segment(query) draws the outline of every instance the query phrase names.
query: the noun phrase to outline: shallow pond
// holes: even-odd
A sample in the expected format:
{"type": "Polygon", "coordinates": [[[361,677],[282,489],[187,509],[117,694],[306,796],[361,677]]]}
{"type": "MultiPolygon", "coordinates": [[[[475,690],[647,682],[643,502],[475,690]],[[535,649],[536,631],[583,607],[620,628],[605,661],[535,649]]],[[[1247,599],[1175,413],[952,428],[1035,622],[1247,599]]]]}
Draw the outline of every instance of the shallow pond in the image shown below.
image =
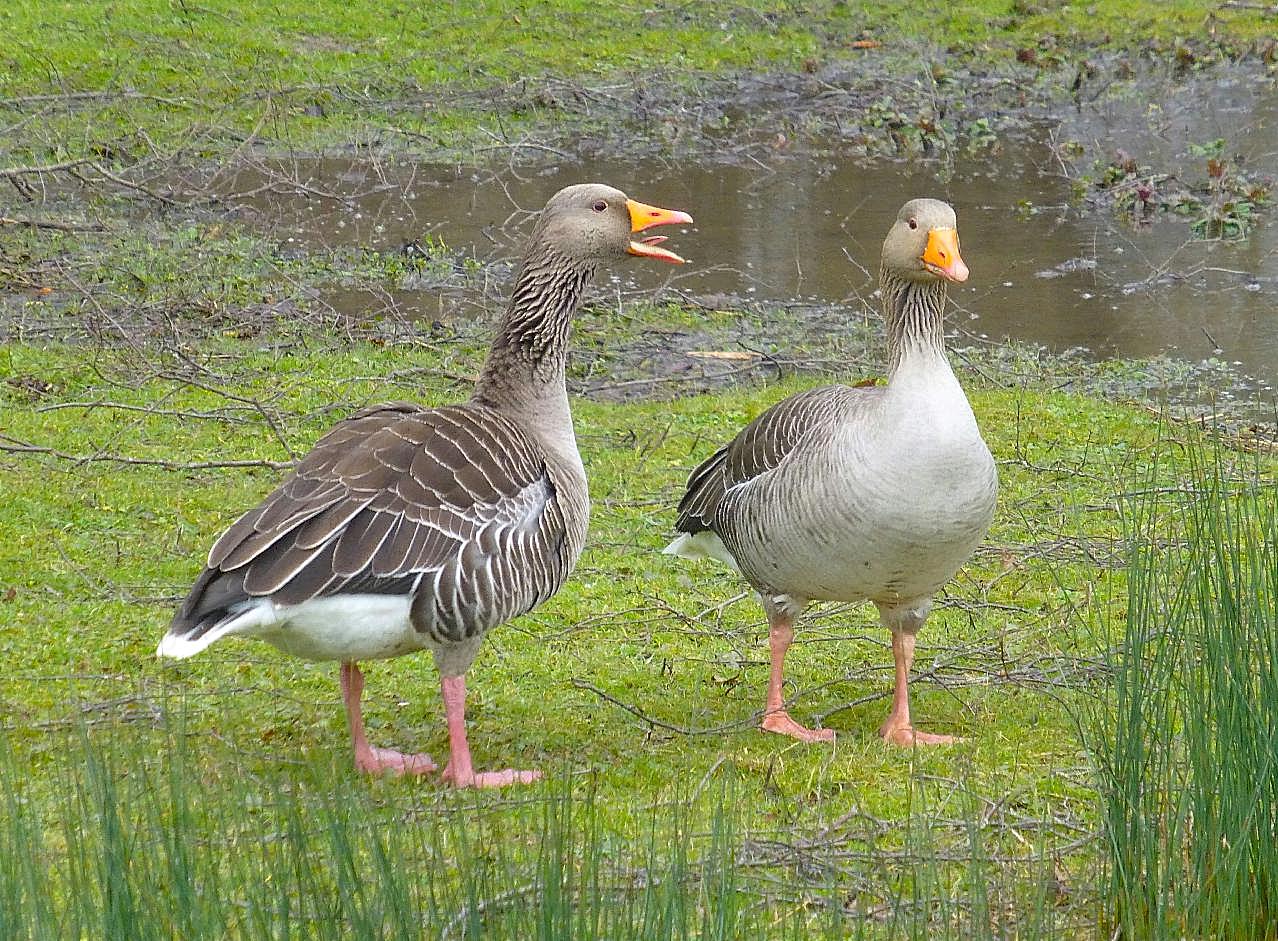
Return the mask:
{"type": "MultiPolygon", "coordinates": [[[[728,298],[844,306],[859,320],[873,305],[879,243],[902,201],[914,195],[940,195],[955,204],[971,280],[954,292],[953,325],[978,336],[1018,338],[1059,350],[1084,346],[1098,356],[1144,356],[1166,352],[1193,362],[1215,356],[1256,379],[1252,388],[1265,398],[1278,380],[1278,210],[1265,211],[1246,238],[1230,241],[1195,240],[1187,221],[1167,213],[1142,226],[1120,212],[1079,199],[1075,181],[1097,158],[1110,159],[1121,148],[1139,162],[1190,184],[1206,180],[1206,160],[1190,146],[1224,137],[1226,155],[1242,157],[1242,171],[1258,179],[1278,173],[1278,93],[1242,79],[1214,82],[1187,95],[1162,94],[1156,107],[1148,95],[1112,96],[1105,102],[1001,138],[993,148],[943,164],[934,160],[872,162],[780,150],[765,159],[688,163],[587,162],[550,156],[545,164],[496,172],[442,166],[314,160],[243,173],[227,183],[231,191],[257,190],[278,173],[309,186],[309,194],[287,184],[236,200],[240,210],[300,249],[359,245],[387,251],[430,233],[454,249],[486,260],[516,256],[532,212],[557,188],[573,181],[602,180],[621,186],[638,199],[692,212],[696,226],[672,235],[671,246],[695,263],[680,270],[649,264],[629,266],[617,290],[642,290],[664,285],[693,298],[724,305],[728,298]],[[1060,155],[1071,152],[1086,155],[1071,163],[1060,155]]],[[[445,308],[439,288],[395,292],[399,309],[430,318],[445,308]]],[[[328,298],[351,312],[371,302],[365,292],[353,289],[328,298]]]]}

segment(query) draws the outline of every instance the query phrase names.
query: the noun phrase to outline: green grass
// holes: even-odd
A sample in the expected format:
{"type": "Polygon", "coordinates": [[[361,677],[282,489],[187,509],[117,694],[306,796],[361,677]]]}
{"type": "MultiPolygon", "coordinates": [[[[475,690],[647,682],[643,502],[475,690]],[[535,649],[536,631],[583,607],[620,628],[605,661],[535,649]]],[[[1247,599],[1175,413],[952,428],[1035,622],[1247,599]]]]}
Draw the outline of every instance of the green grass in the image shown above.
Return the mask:
{"type": "Polygon", "coordinates": [[[195,4],[169,0],[18,0],[0,9],[0,32],[9,37],[0,82],[0,97],[29,119],[17,122],[10,145],[15,155],[123,159],[149,150],[152,142],[209,154],[235,147],[247,135],[283,146],[322,147],[383,139],[391,128],[408,131],[418,147],[451,154],[480,140],[479,126],[494,130],[551,124],[573,98],[571,90],[544,85],[546,76],[576,82],[660,80],[663,94],[673,95],[693,77],[741,71],[793,71],[860,55],[848,43],[864,34],[885,43],[882,55],[905,58],[912,71],[942,50],[1008,63],[1019,49],[1040,49],[1045,62],[1066,62],[1073,46],[1123,48],[1152,40],[1169,51],[1188,41],[1232,51],[1272,35],[1272,19],[1253,9],[1223,11],[1208,0],[1120,0],[1095,4],[990,0],[967,4],[825,3],[727,3],[618,5],[582,0],[510,3],[479,0],[432,5],[399,2],[374,5],[290,0],[263,5],[216,0],[195,4]]]}
{"type": "Polygon", "coordinates": [[[983,851],[975,806],[959,804],[970,825],[961,863],[939,861],[936,841],[956,830],[938,788],[911,781],[912,817],[905,843],[871,862],[858,835],[840,827],[824,834],[831,845],[793,846],[790,829],[774,822],[744,831],[735,778],[725,774],[704,792],[636,809],[633,822],[619,824],[600,804],[597,778],[558,778],[519,798],[440,793],[424,788],[370,787],[331,766],[294,767],[286,783],[274,782],[224,748],[215,762],[198,758],[186,730],[162,727],[151,733],[72,730],[61,737],[66,750],[51,770],[56,797],[40,794],[14,756],[0,749],[0,776],[7,798],[0,830],[0,928],[7,938],[399,938],[644,939],[956,938],[1067,937],[1057,898],[1043,892],[1053,860],[1033,852],[1022,874],[992,863],[983,851]],[[990,910],[997,898],[1017,899],[1026,906],[1011,925],[990,910]],[[858,875],[845,871],[848,857],[860,859],[858,875]]]}
{"type": "Polygon", "coordinates": [[[125,223],[106,232],[89,234],[19,230],[0,245],[0,273],[11,285],[9,329],[20,337],[25,329],[79,337],[99,328],[118,340],[125,325],[131,334],[144,335],[153,324],[180,321],[186,338],[225,332],[240,335],[270,327],[272,320],[319,325],[327,319],[318,297],[326,291],[360,287],[374,294],[395,291],[410,279],[415,290],[441,285],[465,285],[477,291],[481,262],[462,258],[438,239],[427,235],[415,241],[420,253],[411,258],[399,250],[380,252],[354,247],[298,252],[251,228],[206,219],[174,225],[125,223]]]}
{"type": "MultiPolygon", "coordinates": [[[[591,937],[588,918],[604,918],[618,937],[768,937],[766,925],[807,937],[1081,937],[1102,919],[1101,809],[1078,718],[1105,681],[1104,653],[1119,639],[1124,598],[1122,493],[1155,453],[1169,455],[1150,482],[1174,486],[1191,468],[1147,411],[1042,389],[973,386],[973,402],[1001,465],[1001,511],[986,546],[951,586],[921,638],[914,712],[924,727],[966,735],[964,746],[911,753],[883,747],[873,733],[887,707],[892,665],[886,638],[866,607],[814,612],[790,656],[788,676],[802,722],[826,716],[841,738],[834,749],[800,747],[754,731],[767,670],[762,614],[749,598],[716,610],[742,587],[723,571],[660,556],[684,474],[723,437],[798,383],[663,403],[577,403],[578,430],[595,500],[589,547],[571,581],[550,603],[492,634],[471,674],[472,741],[480,767],[544,767],[551,782],[495,797],[445,794],[433,782],[361,781],[353,774],[332,666],[301,663],[253,642],[223,642],[190,662],[157,664],[151,651],[214,535],[280,477],[272,468],[157,466],[116,461],[288,460],[349,409],[390,397],[442,403],[466,391],[434,370],[472,370],[448,345],[385,346],[312,336],[307,341],[209,342],[176,350],[9,344],[0,354],[3,434],[62,454],[0,454],[6,481],[0,549],[0,714],[7,824],[0,826],[0,900],[20,899],[18,933],[100,937],[197,932],[254,937],[318,934],[329,921],[361,937],[396,937],[390,926],[446,917],[530,883],[528,904],[492,903],[503,936],[591,937]],[[636,884],[634,872],[680,872],[669,881],[636,884]],[[560,840],[558,863],[537,853],[560,840]]],[[[367,715],[375,742],[444,754],[445,739],[433,667],[421,656],[368,665],[367,715]]]]}
{"type": "MultiPolygon", "coordinates": [[[[1259,937],[1273,934],[1274,723],[1262,707],[1274,697],[1274,517],[1271,462],[1239,463],[1139,408],[1045,389],[1036,357],[1014,346],[972,355],[976,371],[1014,377],[1006,387],[967,377],[1002,474],[999,516],[985,546],[948,589],[921,638],[914,712],[923,727],[966,735],[965,745],[914,754],[884,748],[874,736],[891,688],[891,649],[869,609],[820,609],[810,615],[787,664],[797,718],[839,730],[834,749],[800,747],[754,731],[768,665],[761,612],[726,572],[661,556],[685,472],[739,426],[802,381],[667,402],[575,406],[594,502],[590,545],[570,583],[543,608],[492,634],[470,677],[472,742],[480,767],[544,767],[548,781],[501,795],[449,794],[433,782],[365,781],[354,774],[332,666],[300,663],[260,644],[226,642],[183,664],[157,664],[152,649],[215,534],[280,479],[279,469],[213,463],[288,461],[339,417],[366,403],[401,397],[432,404],[463,397],[484,349],[483,324],[428,338],[395,323],[324,333],[310,307],[315,292],[350,284],[392,290],[403,276],[480,277],[437,244],[424,261],[351,249],[296,256],[270,236],[197,209],[125,205],[100,184],[78,190],[67,175],[45,176],[18,213],[105,225],[104,233],[0,230],[10,336],[72,336],[64,346],[10,341],[0,351],[0,445],[49,451],[0,451],[0,658],[0,937],[1111,938],[1259,937]]],[[[1020,77],[1056,85],[1079,55],[1145,46],[1187,68],[1266,40],[1273,18],[1197,0],[1074,3],[985,0],[974,4],[554,3],[356,4],[18,1],[0,8],[2,165],[87,158],[149,186],[171,169],[253,153],[396,146],[455,158],[493,141],[629,120],[637,88],[668,103],[736,71],[804,72],[840,62],[945,84],[947,67],[1000,70],[1032,48],[1020,77]],[[615,102],[575,96],[574,85],[619,89],[615,102]],[[849,48],[862,34],[885,43],[876,51],[849,48]]],[[[444,754],[446,742],[433,667],[421,656],[368,665],[367,716],[375,742],[444,754]]],[[[641,307],[595,310],[578,323],[579,380],[624,371],[617,345],[660,327],[720,329],[742,314],[641,307]]],[[[1114,362],[1072,377],[1128,389],[1132,364],[1114,362]]],[[[822,357],[844,354],[862,338],[834,337],[822,357]]]]}

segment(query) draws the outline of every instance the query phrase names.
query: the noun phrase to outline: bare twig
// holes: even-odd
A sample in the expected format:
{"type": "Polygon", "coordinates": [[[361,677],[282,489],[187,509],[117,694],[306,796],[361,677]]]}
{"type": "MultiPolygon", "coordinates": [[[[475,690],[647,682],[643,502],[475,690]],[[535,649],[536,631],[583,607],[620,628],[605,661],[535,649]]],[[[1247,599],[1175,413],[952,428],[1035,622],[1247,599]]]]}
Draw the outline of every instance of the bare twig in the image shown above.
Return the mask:
{"type": "Polygon", "coordinates": [[[153,101],[177,107],[189,109],[195,106],[197,102],[187,99],[174,98],[130,91],[97,91],[93,92],[78,92],[52,93],[18,96],[0,99],[0,107],[10,107],[27,104],[52,104],[78,101],[111,100],[142,100],[153,101]]]}
{"type": "Polygon", "coordinates": [[[574,687],[588,691],[632,714],[642,722],[652,728],[658,728],[684,735],[709,735],[752,728],[758,722],[759,714],[753,714],[745,719],[717,726],[701,728],[694,728],[676,725],[650,716],[637,707],[618,699],[593,684],[574,677],[572,683],[574,687]]]}
{"type": "Polygon", "coordinates": [[[0,177],[15,177],[29,175],[36,175],[67,171],[92,162],[92,158],[83,157],[52,164],[11,167],[7,168],[0,168],[0,177]]]}
{"type": "Polygon", "coordinates": [[[198,461],[174,461],[150,458],[141,458],[115,454],[99,454],[81,455],[73,454],[19,440],[7,435],[0,434],[0,452],[23,454],[44,455],[78,464],[102,462],[136,466],[152,466],[170,470],[183,471],[230,468],[268,468],[277,470],[293,468],[293,461],[284,462],[264,460],[198,461]]]}
{"type": "Polygon", "coordinates": [[[1232,9],[1258,11],[1271,15],[1278,16],[1278,5],[1274,5],[1251,2],[1245,2],[1245,0],[1225,0],[1221,4],[1221,9],[1232,9]]]}
{"type": "Polygon", "coordinates": [[[40,406],[34,410],[38,413],[74,408],[90,411],[98,409],[128,411],[152,415],[220,421],[230,424],[242,424],[246,422],[246,418],[229,414],[225,412],[208,412],[174,409],[164,409],[152,406],[141,406],[104,400],[77,402],[63,402],[40,406]]]}
{"type": "Polygon", "coordinates": [[[525,139],[519,141],[509,142],[485,128],[480,128],[496,142],[492,144],[476,148],[478,152],[484,152],[502,149],[515,150],[526,149],[549,153],[566,160],[572,159],[572,155],[564,151],[545,144],[525,139]]]}
{"type": "MultiPolygon", "coordinates": [[[[276,418],[269,412],[263,404],[254,398],[237,395],[225,389],[207,385],[187,376],[162,373],[160,377],[212,393],[253,408],[273,432],[277,440],[292,460],[296,456],[276,418]]],[[[291,463],[283,466],[291,466],[291,463]]]]}
{"type": "Polygon", "coordinates": [[[84,231],[105,231],[106,227],[100,224],[76,224],[44,219],[19,218],[4,216],[0,216],[0,226],[22,226],[31,228],[55,230],[67,232],[84,231]]]}
{"type": "Polygon", "coordinates": [[[443,929],[440,935],[441,939],[448,939],[471,918],[483,914],[488,911],[508,904],[531,894],[537,890],[537,883],[527,883],[487,899],[483,899],[471,906],[465,906],[443,929]]]}
{"type": "Polygon", "coordinates": [[[771,364],[761,361],[755,361],[736,368],[709,374],[665,376],[658,376],[598,384],[587,387],[584,391],[588,394],[596,394],[600,392],[627,388],[656,385],[711,381],[730,377],[753,371],[771,364]]]}
{"type": "MultiPolygon", "coordinates": [[[[119,176],[108,170],[99,163],[91,163],[92,169],[108,180],[127,189],[133,190],[165,204],[173,206],[178,205],[178,201],[167,195],[156,191],[144,185],[119,176]]],[[[86,180],[79,174],[72,171],[71,175],[87,184],[91,181],[86,180]]]]}

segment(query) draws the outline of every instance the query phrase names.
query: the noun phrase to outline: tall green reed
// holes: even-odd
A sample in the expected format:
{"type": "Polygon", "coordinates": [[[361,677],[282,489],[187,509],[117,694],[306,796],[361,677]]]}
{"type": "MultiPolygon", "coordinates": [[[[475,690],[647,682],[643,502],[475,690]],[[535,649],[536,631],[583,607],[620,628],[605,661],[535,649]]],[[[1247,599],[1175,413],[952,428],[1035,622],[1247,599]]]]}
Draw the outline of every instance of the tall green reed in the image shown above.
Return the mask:
{"type": "Polygon", "coordinates": [[[371,782],[325,763],[267,766],[170,725],[154,729],[120,725],[48,735],[32,766],[14,752],[19,740],[0,735],[0,938],[74,938],[419,939],[551,941],[728,939],[1029,938],[1071,937],[1041,888],[1053,858],[1045,845],[1035,859],[1010,866],[994,861],[976,797],[945,803],[934,786],[904,778],[917,798],[902,826],[883,836],[882,850],[857,833],[832,830],[815,840],[790,830],[763,830],[742,804],[731,774],[695,800],[677,799],[621,814],[602,804],[591,777],[564,775],[547,785],[509,795],[455,794],[408,782],[371,782]],[[757,844],[774,848],[773,856],[750,851],[757,844]]]}
{"type": "Polygon", "coordinates": [[[449,793],[401,782],[367,782],[342,765],[262,769],[219,751],[224,767],[196,760],[180,730],[98,729],[63,735],[32,767],[16,755],[11,741],[0,732],[0,938],[168,938],[545,939],[646,939],[803,937],[822,918],[821,911],[776,911],[737,886],[735,817],[730,796],[720,792],[707,809],[677,800],[653,809],[638,841],[611,828],[591,786],[566,778],[516,797],[449,793]]]}
{"type": "Polygon", "coordinates": [[[1231,466],[1229,451],[1206,448],[1190,451],[1188,481],[1169,489],[1157,463],[1136,493],[1125,499],[1126,605],[1121,641],[1113,659],[1114,687],[1090,742],[1098,765],[1109,862],[1109,894],[1113,923],[1124,939],[1257,939],[1278,937],[1278,495],[1259,463],[1231,466]]]}

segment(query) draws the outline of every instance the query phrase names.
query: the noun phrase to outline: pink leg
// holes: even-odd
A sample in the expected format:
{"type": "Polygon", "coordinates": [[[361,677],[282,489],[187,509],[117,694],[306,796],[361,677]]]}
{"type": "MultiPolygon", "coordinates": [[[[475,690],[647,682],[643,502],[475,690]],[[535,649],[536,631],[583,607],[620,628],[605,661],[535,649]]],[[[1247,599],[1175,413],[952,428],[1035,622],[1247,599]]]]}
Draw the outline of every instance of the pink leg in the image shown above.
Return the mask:
{"type": "Polygon", "coordinates": [[[760,725],[763,730],[790,736],[804,742],[833,742],[836,734],[830,729],[808,729],[791,718],[784,707],[783,684],[783,667],[784,659],[793,638],[793,631],[789,617],[783,613],[770,614],[770,632],[769,636],[771,659],[771,666],[765,713],[760,725]]]}
{"type": "Polygon", "coordinates": [[[348,724],[353,741],[356,769],[370,774],[389,773],[397,775],[407,774],[418,775],[434,771],[436,766],[429,756],[424,754],[410,755],[391,750],[372,747],[368,743],[362,718],[361,699],[364,683],[363,675],[355,662],[342,662],[340,669],[340,677],[348,724]]]}
{"type": "Polygon", "coordinates": [[[450,760],[443,772],[443,778],[456,787],[492,788],[505,786],[516,783],[530,783],[537,780],[542,776],[540,771],[524,771],[509,769],[492,772],[474,772],[465,729],[465,676],[441,677],[441,686],[450,743],[450,760]]]}
{"type": "Polygon", "coordinates": [[[914,661],[915,634],[909,631],[893,630],[892,637],[895,666],[895,689],[891,711],[878,732],[886,742],[901,746],[951,744],[962,740],[953,736],[926,733],[914,729],[911,722],[908,693],[909,672],[914,661]]]}

